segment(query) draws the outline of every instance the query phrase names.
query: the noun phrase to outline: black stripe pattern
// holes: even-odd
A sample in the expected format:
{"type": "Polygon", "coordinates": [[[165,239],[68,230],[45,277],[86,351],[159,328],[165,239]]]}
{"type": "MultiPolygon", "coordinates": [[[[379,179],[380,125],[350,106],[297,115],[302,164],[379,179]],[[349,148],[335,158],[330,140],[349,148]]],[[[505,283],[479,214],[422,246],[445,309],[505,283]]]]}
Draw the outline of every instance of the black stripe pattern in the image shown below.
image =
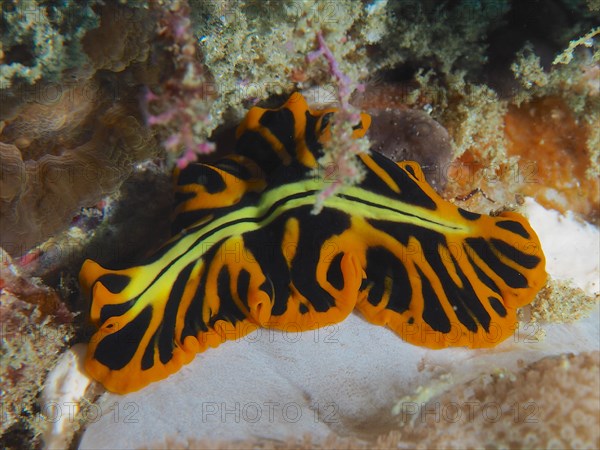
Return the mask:
{"type": "MultiPolygon", "coordinates": [[[[90,316],[99,329],[91,340],[86,370],[113,392],[130,392],[169,375],[191,360],[196,353],[239,338],[260,326],[296,331],[321,327],[343,320],[355,307],[370,322],[388,326],[409,342],[437,349],[451,345],[475,347],[493,346],[510,335],[516,321],[516,309],[530,301],[545,281],[544,260],[536,235],[523,217],[510,211],[494,217],[467,212],[440,198],[425,181],[421,168],[414,162],[395,163],[378,154],[360,155],[358,161],[366,175],[361,185],[341,191],[327,201],[318,216],[311,213],[316,197],[326,184],[310,175],[323,150],[322,142],[335,118],[334,110],[311,111],[297,94],[278,110],[252,109],[237,132],[237,153],[213,164],[193,164],[176,175],[176,202],[172,240],[134,267],[117,270],[106,269],[89,260],[81,270],[81,283],[91,294],[90,316]]],[[[364,134],[370,121],[366,116],[355,129],[357,137],[364,134]]]]}

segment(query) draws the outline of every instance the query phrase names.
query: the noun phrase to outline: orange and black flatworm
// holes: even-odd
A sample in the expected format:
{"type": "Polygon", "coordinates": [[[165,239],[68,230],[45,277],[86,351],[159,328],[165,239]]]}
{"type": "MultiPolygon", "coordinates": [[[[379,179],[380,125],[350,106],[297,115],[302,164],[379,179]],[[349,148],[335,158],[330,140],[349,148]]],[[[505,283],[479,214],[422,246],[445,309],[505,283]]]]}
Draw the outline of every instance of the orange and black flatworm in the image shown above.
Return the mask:
{"type": "MultiPolygon", "coordinates": [[[[295,94],[279,109],[252,108],[238,129],[236,153],[214,164],[193,164],[176,175],[177,206],[172,238],[155,253],[132,268],[109,270],[88,259],[81,269],[80,280],[91,297],[90,317],[99,329],[91,339],[86,362],[87,371],[111,391],[122,393],[137,390],[174,372],[207,348],[241,337],[259,327],[308,330],[339,322],[355,309],[373,324],[388,326],[408,342],[435,349],[449,346],[492,347],[512,334],[516,323],[516,309],[530,302],[546,280],[545,261],[538,238],[524,217],[509,211],[495,217],[468,212],[442,199],[425,181],[421,168],[414,162],[395,163],[376,152],[358,155],[358,162],[367,174],[359,185],[347,187],[327,199],[319,215],[311,214],[317,195],[328,182],[313,175],[336,110],[311,111],[300,94],[295,94]]],[[[354,131],[355,139],[365,134],[371,119],[365,114],[354,131]]]]}

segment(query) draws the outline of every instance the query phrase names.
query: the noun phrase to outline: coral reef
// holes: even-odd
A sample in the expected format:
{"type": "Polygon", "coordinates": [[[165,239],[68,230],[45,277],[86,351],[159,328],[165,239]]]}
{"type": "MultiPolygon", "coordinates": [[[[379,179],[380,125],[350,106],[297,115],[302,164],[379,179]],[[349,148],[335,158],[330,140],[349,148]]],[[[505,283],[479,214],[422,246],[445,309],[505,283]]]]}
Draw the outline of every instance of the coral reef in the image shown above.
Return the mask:
{"type": "Polygon", "coordinates": [[[137,163],[158,154],[152,135],[142,124],[135,85],[152,74],[145,66],[155,26],[148,22],[141,2],[131,2],[130,6],[115,3],[89,2],[82,6],[77,2],[16,1],[2,4],[0,62],[0,240],[3,247],[1,284],[2,310],[2,387],[3,403],[2,444],[9,447],[35,446],[44,425],[38,402],[43,380],[74,333],[75,327],[81,332],[81,315],[71,313],[66,305],[78,313],[86,308],[66,301],[76,288],[62,284],[74,278],[64,268],[78,266],[77,253],[89,242],[89,226],[99,222],[97,214],[81,212],[81,207],[96,205],[107,195],[118,191],[120,185],[136,168],[137,163]],[[31,278],[32,274],[51,275],[43,281],[31,278]],[[68,229],[77,217],[79,227],[68,229]],[[10,256],[21,258],[13,265],[10,256]]]}
{"type": "MultiPolygon", "coordinates": [[[[20,256],[53,235],[66,229],[82,207],[93,205],[109,194],[117,191],[120,184],[134,169],[134,164],[157,154],[157,148],[151,133],[142,125],[135,85],[139,83],[135,78],[152,79],[151,71],[146,70],[144,64],[147,59],[154,29],[144,9],[115,4],[100,5],[93,2],[83,9],[66,2],[63,7],[51,7],[41,2],[17,2],[12,8],[3,8],[2,20],[33,35],[13,35],[20,42],[11,53],[21,55],[31,46],[38,48],[30,39],[60,33],[64,35],[55,48],[58,56],[43,53],[47,58],[59,57],[62,63],[53,65],[46,61],[38,61],[39,67],[52,67],[53,72],[43,73],[27,81],[35,85],[27,90],[12,84],[2,86],[3,110],[0,125],[0,181],[2,188],[0,211],[2,215],[0,244],[13,256],[20,256]],[[131,69],[115,79],[114,73],[123,72],[126,67],[131,69]],[[93,15],[93,28],[90,21],[93,15]]],[[[1,68],[5,71],[18,66],[2,60],[1,68]]],[[[52,43],[52,39],[46,38],[43,42],[52,43]]]]}
{"type": "MultiPolygon", "coordinates": [[[[227,119],[226,110],[238,115],[248,99],[256,100],[297,87],[329,83],[330,72],[337,76],[338,86],[351,92],[361,79],[366,80],[374,69],[400,65],[429,65],[428,71],[417,72],[411,93],[405,103],[425,108],[449,130],[455,155],[472,171],[474,162],[492,173],[498,166],[515,164],[507,152],[509,144],[500,124],[512,112],[489,86],[466,81],[484,61],[484,47],[476,44],[497,27],[496,20],[506,14],[507,5],[503,3],[475,6],[466,3],[447,9],[407,2],[375,2],[359,6],[351,2],[322,6],[309,2],[297,3],[275,2],[263,18],[264,9],[252,3],[205,2],[190,10],[186,2],[165,3],[158,0],[133,7],[112,5],[93,6],[100,21],[82,37],[79,50],[89,59],[92,71],[126,72],[122,79],[127,83],[143,82],[148,88],[148,124],[165,126],[161,132],[165,146],[176,156],[182,147],[188,150],[178,159],[182,165],[214,147],[205,140],[212,129],[227,119]],[[152,50],[153,57],[172,60],[170,70],[155,70],[148,62],[154,30],[148,18],[157,19],[163,46],[170,47],[166,56],[163,50],[152,50]],[[430,40],[445,32],[448,36],[441,47],[432,46],[430,40]],[[368,44],[379,51],[371,56],[366,50],[368,44]],[[192,29],[199,38],[199,48],[195,47],[192,29]],[[388,34],[393,25],[404,32],[388,34]],[[319,54],[328,54],[330,58],[314,59],[319,54]],[[114,33],[114,29],[124,29],[125,33],[114,33]],[[242,59],[241,54],[254,56],[242,59]]],[[[5,123],[1,141],[26,151],[22,161],[50,154],[58,156],[66,148],[79,148],[84,118],[100,117],[101,111],[88,111],[97,95],[88,95],[87,100],[78,95],[66,111],[65,102],[39,107],[28,105],[19,112],[17,118],[5,123]],[[46,148],[38,143],[52,141],[46,148]]],[[[448,195],[461,195],[477,187],[485,189],[486,173],[470,174],[466,183],[452,181],[448,195]]],[[[14,149],[3,146],[3,153],[9,164],[2,178],[23,170],[14,149]]],[[[358,177],[335,151],[327,155],[330,160],[336,160],[339,168],[349,167],[348,176],[340,171],[340,178],[351,179],[358,177]]],[[[16,199],[21,191],[15,183],[4,183],[3,200],[16,199]]],[[[83,81],[66,91],[70,97],[77,89],[96,90],[102,85],[95,81],[83,81]]],[[[22,243],[26,249],[60,228],[48,226],[48,231],[22,243]]],[[[91,200],[82,195],[76,207],[64,208],[62,223],[67,223],[64,217],[91,200]]],[[[591,131],[587,136],[587,147],[591,149],[597,138],[591,131]]],[[[451,177],[439,173],[440,187],[451,177]]],[[[96,193],[96,199],[112,191],[105,189],[96,193]]],[[[334,139],[333,151],[341,146],[334,139]]],[[[510,196],[502,196],[497,202],[506,201],[510,196]]],[[[123,177],[113,184],[113,192],[123,177]]],[[[16,214],[12,202],[8,208],[16,214]]],[[[589,152],[592,161],[599,159],[589,152]]],[[[149,150],[141,159],[152,154],[149,150]]]]}
{"type": "Polygon", "coordinates": [[[129,8],[116,6],[110,2],[98,7],[100,22],[99,27],[87,32],[81,40],[82,47],[93,66],[94,70],[108,70],[114,72],[121,72],[134,63],[146,61],[150,52],[151,42],[155,33],[155,24],[141,0],[133,2],[129,2],[129,6],[134,6],[138,8],[129,8]]]}
{"type": "MultiPolygon", "coordinates": [[[[510,5],[506,2],[456,3],[451,6],[438,7],[431,3],[398,2],[390,5],[393,14],[390,19],[401,32],[382,38],[379,67],[400,66],[404,69],[384,75],[384,79],[401,80],[400,91],[406,105],[426,110],[447,129],[450,134],[456,160],[443,175],[447,182],[445,193],[448,197],[460,197],[476,188],[493,192],[496,203],[514,203],[515,194],[532,194],[531,169],[541,176],[541,182],[553,187],[552,177],[560,171],[549,168],[566,148],[578,155],[572,160],[577,170],[566,167],[559,178],[556,198],[544,203],[565,213],[567,206],[594,221],[597,213],[598,133],[593,125],[599,121],[597,19],[582,5],[560,5],[550,2],[537,16],[522,14],[526,6],[510,5]],[[561,8],[567,9],[579,22],[556,21],[552,34],[545,33],[546,42],[541,43],[534,33],[548,24],[548,14],[561,8]],[[531,154],[538,147],[532,143],[545,137],[550,141],[550,161],[532,169],[540,160],[531,154]],[[566,187],[566,180],[575,176],[582,186],[582,194],[575,200],[571,189],[564,195],[561,189],[566,187]],[[567,119],[561,130],[553,130],[547,118],[557,114],[557,108],[567,119]],[[548,48],[565,49],[554,54],[555,64],[546,55],[548,48]],[[538,132],[524,148],[521,139],[533,132],[538,132]],[[523,22],[529,24],[530,36],[520,31],[523,22]],[[562,98],[564,106],[551,103],[558,97],[562,98]],[[510,32],[514,33],[512,40],[501,40],[510,32]],[[431,42],[439,32],[446,37],[431,42]],[[566,141],[573,137],[575,142],[566,146],[566,141]],[[513,74],[518,82],[509,80],[513,74]],[[386,54],[388,48],[397,49],[386,54]],[[526,116],[531,112],[535,117],[526,116]]],[[[386,90],[392,95],[383,101],[396,108],[397,101],[390,98],[398,91],[397,87],[386,90]]],[[[480,198],[473,202],[484,210],[491,205],[480,198]]]]}
{"type": "Polygon", "coordinates": [[[2,394],[2,417],[0,433],[17,433],[21,430],[39,434],[40,421],[36,420],[36,398],[42,386],[46,373],[55,363],[60,353],[73,336],[74,330],[72,323],[74,318],[56,292],[38,280],[24,277],[6,252],[0,250],[0,324],[2,337],[0,375],[0,387],[2,394]]]}
{"type": "MultiPolygon", "coordinates": [[[[21,256],[30,249],[66,227],[81,207],[95,204],[108,194],[115,192],[119,185],[133,170],[133,163],[153,155],[154,151],[151,136],[128,111],[119,106],[112,106],[101,112],[88,116],[88,120],[98,121],[91,133],[84,133],[83,142],[72,145],[57,143],[60,153],[45,152],[36,145],[26,146],[22,152],[9,140],[1,146],[3,195],[0,210],[3,219],[1,225],[1,245],[12,255],[21,256]]],[[[49,149],[47,134],[61,135],[62,128],[71,126],[71,122],[65,119],[64,115],[79,114],[71,109],[34,107],[24,109],[22,116],[17,117],[15,127],[28,127],[27,133],[20,132],[14,143],[24,140],[38,142],[49,149]],[[44,122],[38,119],[44,115],[54,128],[44,128],[44,122]]],[[[60,102],[71,102],[66,95],[60,102]]],[[[75,107],[79,108],[83,104],[75,101],[75,107]]],[[[8,133],[14,129],[9,126],[8,133]]]]}
{"type": "MultiPolygon", "coordinates": [[[[17,448],[40,432],[35,400],[43,378],[74,331],[62,296],[29,275],[43,274],[49,287],[69,282],[75,297],[78,264],[86,255],[105,263],[131,261],[165,238],[172,192],[166,171],[175,162],[182,166],[214,148],[208,140],[223,140],[251,104],[276,102],[295,89],[315,89],[318,104],[325,94],[349,108],[366,109],[374,119],[369,137],[372,147],[400,159],[413,158],[423,164],[429,181],[446,197],[472,210],[531,209],[522,196],[531,196],[547,208],[574,212],[589,222],[598,224],[600,156],[600,60],[598,0],[533,2],[380,0],[325,2],[313,0],[229,1],[144,0],[88,1],[17,0],[1,3],[0,29],[0,246],[4,247],[1,282],[3,347],[2,398],[22,398],[21,407],[3,409],[3,445],[17,448]],[[38,336],[44,330],[59,339],[38,336]],[[363,84],[366,92],[350,93],[363,84]],[[9,256],[22,257],[13,265],[9,256]]],[[[574,409],[563,417],[544,415],[544,422],[558,429],[560,442],[528,434],[527,424],[473,422],[453,431],[428,422],[378,438],[378,447],[394,446],[401,442],[442,446],[480,444],[477,438],[513,445],[513,436],[527,437],[532,445],[586,444],[568,425],[571,415],[588,420],[574,409]]],[[[565,381],[567,375],[586,384],[597,371],[597,354],[542,362],[506,379],[486,378],[452,394],[470,402],[471,395],[490,400],[525,401],[521,388],[530,378],[555,384],[548,395],[579,397],[565,381]]],[[[597,304],[597,269],[589,270],[585,285],[554,279],[522,318],[544,324],[576,320],[597,304]]],[[[340,126],[323,166],[340,166],[346,181],[357,178],[346,149],[348,130],[340,126]]],[[[373,443],[331,435],[330,439],[272,443],[274,447],[371,447],[373,443]]],[[[560,259],[575,271],[584,269],[563,247],[560,259]]],[[[534,390],[542,414],[551,413],[545,396],[534,390]]],[[[88,309],[81,298],[69,298],[72,312],[88,309]]],[[[85,330],[83,313],[75,319],[77,331],[85,330]]],[[[557,234],[568,248],[581,245],[557,234]]],[[[272,444],[263,440],[250,445],[267,448],[272,444]]],[[[599,446],[598,437],[590,436],[587,444],[599,446]]]]}
{"type": "Polygon", "coordinates": [[[78,84],[74,83],[63,92],[61,87],[48,91],[46,96],[24,105],[13,119],[5,123],[0,135],[3,144],[8,144],[15,147],[17,151],[22,152],[24,161],[38,159],[47,154],[58,155],[62,148],[76,145],[78,136],[86,118],[91,114],[100,100],[98,88],[93,82],[78,84]]]}

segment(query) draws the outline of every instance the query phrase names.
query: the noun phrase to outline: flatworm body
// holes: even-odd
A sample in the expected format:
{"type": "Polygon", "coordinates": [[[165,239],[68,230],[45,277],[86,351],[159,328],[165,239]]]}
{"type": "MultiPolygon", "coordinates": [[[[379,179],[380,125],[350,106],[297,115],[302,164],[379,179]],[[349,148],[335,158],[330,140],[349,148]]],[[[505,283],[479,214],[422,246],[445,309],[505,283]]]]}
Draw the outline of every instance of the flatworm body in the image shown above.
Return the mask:
{"type": "MultiPolygon", "coordinates": [[[[100,328],[90,341],[85,369],[111,391],[122,393],[137,390],[174,372],[194,358],[195,354],[263,327],[297,331],[313,329],[341,321],[355,308],[373,324],[388,326],[409,343],[436,349],[451,346],[492,347],[515,332],[516,309],[530,302],[546,280],[545,261],[538,238],[524,217],[509,211],[495,217],[468,212],[442,199],[425,181],[421,168],[414,162],[395,163],[375,152],[357,157],[367,176],[358,186],[347,187],[326,200],[319,215],[310,214],[318,193],[332,181],[315,174],[316,163],[330,134],[330,119],[335,110],[311,111],[300,94],[293,94],[281,109],[252,108],[237,131],[236,153],[214,164],[193,164],[176,175],[177,206],[172,238],[156,252],[132,268],[108,270],[88,259],[83,265],[79,280],[91,297],[90,319],[100,328]]],[[[354,138],[364,136],[371,119],[366,114],[354,129],[354,138]]]]}

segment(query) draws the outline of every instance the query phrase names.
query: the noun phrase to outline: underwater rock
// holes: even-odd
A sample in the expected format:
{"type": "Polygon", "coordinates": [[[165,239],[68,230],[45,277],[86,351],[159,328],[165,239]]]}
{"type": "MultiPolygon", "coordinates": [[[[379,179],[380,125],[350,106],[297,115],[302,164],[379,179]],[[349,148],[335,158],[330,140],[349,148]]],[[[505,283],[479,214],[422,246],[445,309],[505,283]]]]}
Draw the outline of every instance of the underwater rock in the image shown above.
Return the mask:
{"type": "Polygon", "coordinates": [[[428,182],[439,192],[443,189],[446,183],[446,177],[442,176],[452,160],[453,152],[450,138],[445,128],[423,111],[406,109],[404,110],[388,110],[378,111],[368,110],[372,115],[372,123],[368,135],[372,144],[372,149],[381,153],[396,162],[411,160],[418,162],[421,166],[428,182]]]}

